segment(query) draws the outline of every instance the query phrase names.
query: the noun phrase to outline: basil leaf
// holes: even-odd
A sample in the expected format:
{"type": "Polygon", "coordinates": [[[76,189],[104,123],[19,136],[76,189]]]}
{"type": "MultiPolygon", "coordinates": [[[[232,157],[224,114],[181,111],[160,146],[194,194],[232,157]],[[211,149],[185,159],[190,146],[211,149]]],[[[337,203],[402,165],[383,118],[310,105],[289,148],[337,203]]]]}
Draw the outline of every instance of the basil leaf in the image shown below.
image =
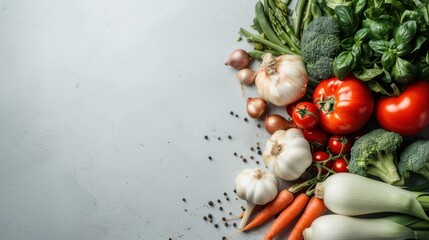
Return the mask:
{"type": "Polygon", "coordinates": [[[404,23],[408,21],[412,20],[416,21],[417,25],[417,31],[420,33],[425,33],[427,29],[427,25],[422,15],[416,11],[406,10],[402,13],[400,20],[400,23],[404,23]]]}
{"type": "Polygon", "coordinates": [[[385,0],[385,3],[391,5],[396,9],[402,12],[403,11],[405,10],[405,5],[399,0],[385,0]]]}
{"type": "Polygon", "coordinates": [[[406,84],[414,80],[418,73],[417,69],[413,64],[406,60],[399,57],[397,57],[396,61],[392,68],[391,73],[393,80],[394,80],[398,83],[402,84],[406,84]]]}
{"type": "Polygon", "coordinates": [[[394,35],[394,39],[397,45],[402,44],[406,44],[411,42],[414,38],[416,34],[417,30],[417,25],[416,21],[412,20],[408,21],[407,21],[398,26],[398,27],[395,31],[394,35]]]}
{"type": "Polygon", "coordinates": [[[359,18],[355,12],[349,7],[348,6],[340,5],[335,8],[335,11],[338,23],[341,31],[346,34],[349,35],[354,32],[357,28],[359,24],[359,18]]]}
{"type": "Polygon", "coordinates": [[[405,56],[411,52],[412,48],[411,44],[406,43],[403,43],[399,44],[396,48],[396,52],[397,56],[401,57],[405,56]]]}
{"type": "Polygon", "coordinates": [[[353,71],[353,74],[358,78],[363,81],[369,81],[378,76],[382,74],[383,73],[383,69],[379,69],[375,68],[371,69],[362,68],[362,69],[355,71],[353,71]]]}
{"type": "Polygon", "coordinates": [[[346,51],[342,52],[334,59],[333,68],[334,73],[340,80],[343,79],[355,68],[356,60],[355,56],[350,52],[349,51],[346,51]]]}
{"type": "Polygon", "coordinates": [[[351,7],[353,2],[352,0],[325,0],[325,2],[329,8],[334,9],[338,6],[346,6],[351,7]]]}
{"type": "Polygon", "coordinates": [[[373,80],[367,82],[368,87],[373,91],[384,95],[387,95],[387,92],[382,85],[380,85],[377,81],[373,80]]]}
{"type": "Polygon", "coordinates": [[[359,43],[355,43],[352,47],[351,52],[355,57],[356,59],[360,59],[361,55],[361,44],[359,43]]]}
{"type": "Polygon", "coordinates": [[[390,69],[393,64],[395,63],[396,57],[394,53],[390,51],[385,51],[387,52],[384,52],[381,58],[381,63],[384,69],[390,69]]]}
{"type": "Polygon", "coordinates": [[[371,48],[376,52],[382,54],[389,49],[389,42],[385,40],[370,40],[368,43],[371,48]]]}
{"type": "Polygon", "coordinates": [[[359,42],[359,41],[361,42],[366,41],[369,37],[369,32],[370,32],[368,28],[364,28],[360,29],[356,32],[354,36],[354,40],[355,42],[359,42]]]}
{"type": "Polygon", "coordinates": [[[355,13],[359,14],[360,13],[365,9],[367,2],[367,0],[357,0],[355,3],[355,13]]]}
{"type": "Polygon", "coordinates": [[[384,74],[382,78],[380,79],[385,83],[390,84],[392,81],[391,74],[385,69],[383,69],[384,74]]]}
{"type": "Polygon", "coordinates": [[[388,40],[392,38],[395,27],[393,23],[390,20],[386,19],[379,19],[377,20],[372,22],[369,27],[370,31],[370,35],[371,39],[380,40],[388,40]]]}
{"type": "Polygon", "coordinates": [[[383,13],[384,9],[380,8],[370,7],[371,8],[367,8],[364,12],[364,16],[369,19],[376,19],[383,13]]]}
{"type": "Polygon", "coordinates": [[[411,51],[411,53],[413,53],[421,49],[422,45],[426,42],[427,38],[423,36],[417,36],[414,43],[414,47],[411,51]]]}
{"type": "Polygon", "coordinates": [[[347,50],[351,50],[352,46],[354,45],[355,41],[352,37],[348,37],[344,39],[340,42],[340,44],[342,48],[347,50]]]}

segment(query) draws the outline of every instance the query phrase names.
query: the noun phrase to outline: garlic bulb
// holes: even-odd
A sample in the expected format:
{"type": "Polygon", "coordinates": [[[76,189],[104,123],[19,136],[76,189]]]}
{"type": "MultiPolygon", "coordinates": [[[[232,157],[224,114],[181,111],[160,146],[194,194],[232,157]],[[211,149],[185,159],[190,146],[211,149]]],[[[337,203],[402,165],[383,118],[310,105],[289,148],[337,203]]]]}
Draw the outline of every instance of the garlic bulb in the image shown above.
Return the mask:
{"type": "Polygon", "coordinates": [[[258,168],[253,169],[249,168],[244,170],[235,178],[235,189],[238,196],[240,198],[247,201],[247,205],[245,213],[238,229],[243,229],[249,218],[256,204],[257,205],[263,205],[273,200],[276,196],[278,192],[278,181],[276,177],[271,173],[258,168]]]}
{"type": "Polygon", "coordinates": [[[300,177],[311,164],[312,162],[312,155],[309,142],[304,137],[301,131],[296,128],[291,128],[287,130],[279,130],[274,133],[267,142],[263,154],[263,159],[266,165],[273,173],[277,177],[289,181],[295,180],[300,177]]]}
{"type": "Polygon", "coordinates": [[[302,57],[298,55],[282,55],[276,58],[271,53],[267,53],[262,56],[263,60],[258,71],[255,82],[259,96],[265,100],[277,106],[284,106],[294,102],[303,97],[306,91],[306,87],[308,82],[308,75],[302,57]]]}

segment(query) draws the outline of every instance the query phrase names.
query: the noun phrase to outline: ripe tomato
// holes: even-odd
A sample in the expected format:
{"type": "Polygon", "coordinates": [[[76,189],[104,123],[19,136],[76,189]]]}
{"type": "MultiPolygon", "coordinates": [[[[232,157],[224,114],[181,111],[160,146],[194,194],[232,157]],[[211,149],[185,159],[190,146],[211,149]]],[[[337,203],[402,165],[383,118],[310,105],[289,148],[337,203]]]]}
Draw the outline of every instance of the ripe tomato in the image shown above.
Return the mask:
{"type": "Polygon", "coordinates": [[[293,110],[292,114],[292,118],[296,125],[301,128],[304,129],[309,129],[313,128],[318,125],[319,119],[319,113],[318,109],[313,103],[309,102],[299,102],[293,110]]]}
{"type": "Polygon", "coordinates": [[[328,143],[329,138],[329,134],[322,130],[318,127],[316,127],[312,129],[305,129],[303,130],[303,134],[305,139],[310,142],[312,149],[313,152],[326,150],[328,143]]]}
{"type": "Polygon", "coordinates": [[[398,97],[384,97],[379,99],[376,104],[376,109],[375,111],[377,120],[381,127],[389,131],[393,131],[405,136],[409,136],[417,134],[425,128],[429,123],[429,82],[421,81],[410,84],[398,97]]]}
{"type": "Polygon", "coordinates": [[[340,80],[335,77],[321,81],[315,89],[313,96],[313,103],[319,108],[320,114],[320,120],[319,124],[324,130],[333,134],[346,134],[354,132],[363,126],[369,119],[373,111],[374,105],[373,97],[371,91],[364,82],[351,75],[342,80],[340,80]]]}
{"type": "Polygon", "coordinates": [[[350,151],[353,144],[352,141],[352,139],[346,136],[334,135],[335,136],[331,136],[328,143],[328,146],[332,154],[337,155],[344,154],[348,154],[350,151]]]}
{"type": "MultiPolygon", "coordinates": [[[[313,162],[316,162],[321,163],[326,160],[329,159],[330,155],[327,153],[323,151],[319,151],[312,154],[313,162]]],[[[331,160],[326,162],[325,161],[324,165],[329,168],[332,168],[333,163],[331,160]]],[[[322,168],[322,174],[326,173],[328,171],[324,168],[322,168]]]]}
{"type": "Polygon", "coordinates": [[[334,160],[332,169],[337,173],[344,172],[349,172],[347,167],[348,165],[346,160],[342,158],[336,158],[338,159],[334,160]]]}

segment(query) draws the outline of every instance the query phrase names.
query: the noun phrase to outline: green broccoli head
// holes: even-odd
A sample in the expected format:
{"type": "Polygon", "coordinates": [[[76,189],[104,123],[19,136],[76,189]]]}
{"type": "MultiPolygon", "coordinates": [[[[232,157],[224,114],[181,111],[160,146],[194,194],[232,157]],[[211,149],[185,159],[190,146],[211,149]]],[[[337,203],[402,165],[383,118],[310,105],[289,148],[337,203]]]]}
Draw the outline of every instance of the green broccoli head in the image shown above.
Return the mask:
{"type": "Polygon", "coordinates": [[[318,80],[321,79],[326,79],[332,76],[333,76],[333,64],[334,58],[324,57],[320,57],[317,61],[309,63],[306,64],[306,68],[309,75],[318,80]]]}
{"type": "Polygon", "coordinates": [[[301,54],[303,58],[304,62],[309,63],[317,61],[320,57],[326,57],[335,58],[340,50],[340,42],[338,37],[334,35],[324,34],[318,34],[318,36],[314,38],[305,45],[305,47],[302,47],[301,54]]]}
{"type": "Polygon", "coordinates": [[[399,185],[403,185],[403,180],[400,176],[396,167],[396,153],[403,141],[403,137],[399,134],[381,129],[375,129],[359,138],[354,144],[351,150],[351,158],[348,167],[349,172],[364,176],[375,176],[380,178],[385,182],[390,184],[399,185]]]}
{"type": "Polygon", "coordinates": [[[327,16],[323,16],[325,17],[321,17],[317,18],[310,22],[307,27],[305,31],[308,32],[315,32],[319,34],[324,34],[339,35],[340,33],[340,29],[338,24],[334,18],[327,16]]]}
{"type": "Polygon", "coordinates": [[[339,34],[340,32],[338,24],[332,17],[320,17],[313,20],[308,26],[304,32],[301,41],[301,54],[305,63],[308,72],[311,77],[318,80],[325,79],[334,75],[332,66],[333,60],[338,54],[340,51],[340,43],[339,34]]]}
{"type": "Polygon", "coordinates": [[[417,140],[405,148],[403,152],[401,153],[399,162],[398,163],[398,169],[401,176],[405,178],[409,178],[412,173],[416,173],[421,175],[429,181],[429,140],[417,140]]]}

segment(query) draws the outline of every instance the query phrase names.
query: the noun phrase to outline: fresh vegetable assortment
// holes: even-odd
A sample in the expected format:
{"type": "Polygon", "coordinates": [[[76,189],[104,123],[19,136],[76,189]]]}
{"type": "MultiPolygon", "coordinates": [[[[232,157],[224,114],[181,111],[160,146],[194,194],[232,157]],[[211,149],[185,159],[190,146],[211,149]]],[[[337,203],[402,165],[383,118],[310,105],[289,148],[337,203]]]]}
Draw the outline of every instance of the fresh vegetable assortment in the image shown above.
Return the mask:
{"type": "Polygon", "coordinates": [[[429,239],[429,183],[413,186],[420,181],[429,181],[429,142],[427,134],[429,120],[429,0],[298,0],[292,10],[289,1],[273,0],[256,1],[251,30],[240,28],[239,34],[253,44],[253,50],[238,49],[233,51],[225,64],[236,69],[239,83],[247,86],[256,85],[257,95],[247,98],[246,111],[250,117],[262,122],[267,133],[272,135],[266,141],[262,156],[267,169],[245,169],[237,176],[235,188],[238,197],[248,202],[243,218],[235,234],[251,234],[253,229],[263,225],[269,225],[264,239],[275,239],[282,231],[290,231],[288,239],[414,239],[429,239]],[[259,214],[251,214],[256,205],[263,205],[259,214]],[[258,61],[259,69],[251,69],[251,61],[258,61]],[[421,192],[411,191],[413,187],[421,192]]]}

